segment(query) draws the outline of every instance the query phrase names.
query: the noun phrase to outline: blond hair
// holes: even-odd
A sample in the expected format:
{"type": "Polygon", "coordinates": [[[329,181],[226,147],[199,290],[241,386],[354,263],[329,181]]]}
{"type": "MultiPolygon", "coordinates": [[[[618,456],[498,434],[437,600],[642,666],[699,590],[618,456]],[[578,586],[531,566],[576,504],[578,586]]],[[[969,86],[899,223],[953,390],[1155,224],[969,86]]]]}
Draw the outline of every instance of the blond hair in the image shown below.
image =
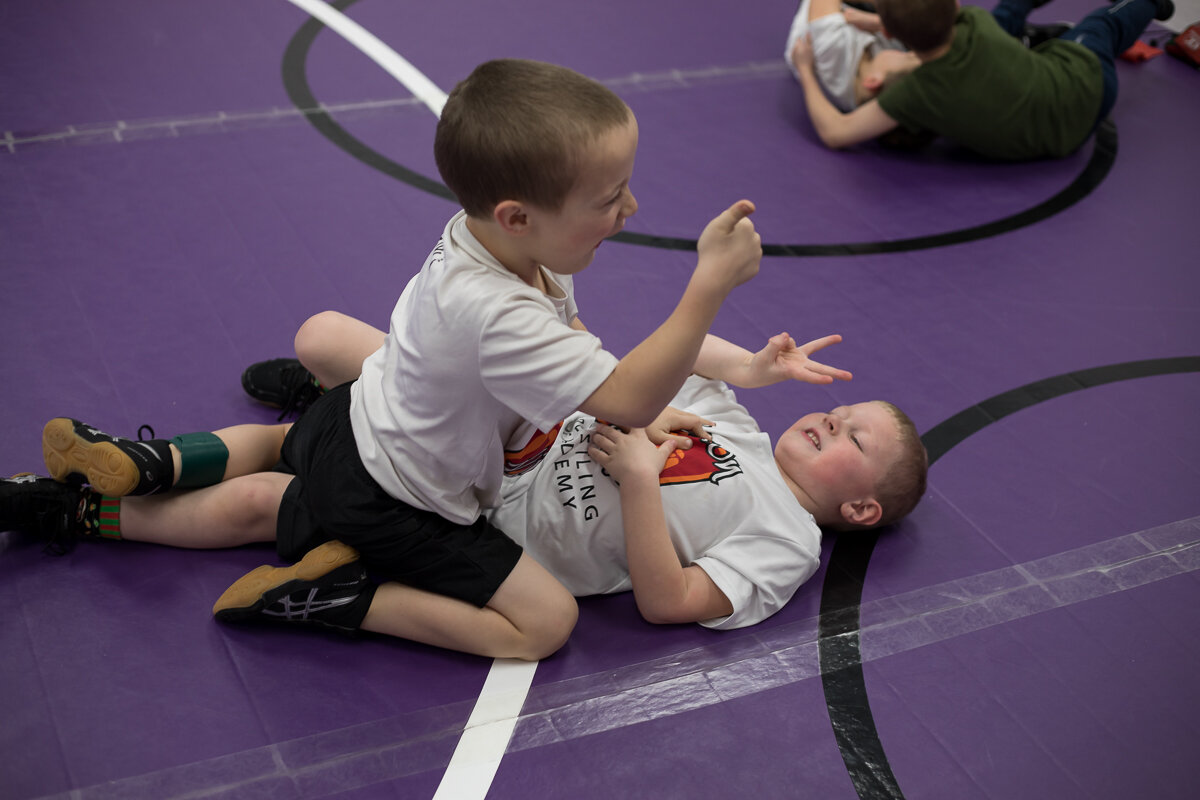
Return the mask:
{"type": "Polygon", "coordinates": [[[927,487],[928,455],[912,420],[896,406],[886,401],[876,401],[886,408],[896,421],[901,452],[876,485],[876,499],[882,507],[882,516],[876,526],[893,524],[909,514],[914,509],[925,492],[927,487]]]}

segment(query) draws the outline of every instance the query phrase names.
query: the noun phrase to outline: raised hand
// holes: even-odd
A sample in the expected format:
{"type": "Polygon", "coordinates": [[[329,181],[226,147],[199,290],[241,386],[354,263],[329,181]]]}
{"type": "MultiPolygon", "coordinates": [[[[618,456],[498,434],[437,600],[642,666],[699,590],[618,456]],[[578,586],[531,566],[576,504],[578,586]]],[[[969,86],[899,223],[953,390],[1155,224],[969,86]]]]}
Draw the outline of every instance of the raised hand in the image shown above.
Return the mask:
{"type": "Polygon", "coordinates": [[[750,200],[739,200],[707,224],[698,241],[697,249],[699,256],[697,272],[704,272],[729,290],[748,281],[757,274],[762,255],[761,239],[749,217],[756,209],[750,200]]]}
{"type": "Polygon", "coordinates": [[[836,379],[848,381],[853,377],[850,372],[812,360],[810,356],[828,346],[842,341],[842,337],[836,334],[823,337],[798,346],[792,337],[785,332],[770,338],[764,348],[753,355],[747,364],[747,377],[744,386],[765,386],[785,380],[797,380],[814,384],[830,384],[836,379]]]}

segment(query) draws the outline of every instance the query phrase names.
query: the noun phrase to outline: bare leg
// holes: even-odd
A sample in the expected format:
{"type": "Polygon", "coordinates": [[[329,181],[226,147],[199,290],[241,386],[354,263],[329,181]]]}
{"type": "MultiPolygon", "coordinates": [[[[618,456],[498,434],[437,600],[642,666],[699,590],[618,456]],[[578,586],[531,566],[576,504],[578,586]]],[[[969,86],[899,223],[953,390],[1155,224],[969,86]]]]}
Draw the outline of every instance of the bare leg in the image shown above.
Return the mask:
{"type": "Polygon", "coordinates": [[[364,630],[395,636],[437,646],[490,657],[507,657],[535,660],[551,655],[565,643],[577,620],[578,610],[575,600],[556,579],[528,555],[523,556],[487,606],[481,609],[462,601],[392,582],[379,586],[362,626],[364,630]]]}
{"type": "Polygon", "coordinates": [[[297,357],[324,387],[330,388],[355,379],[360,375],[363,360],[381,347],[386,336],[385,332],[357,319],[335,311],[326,311],[317,314],[305,321],[296,334],[294,345],[297,357]]]}
{"type": "Polygon", "coordinates": [[[127,540],[154,543],[183,548],[202,549],[217,549],[275,540],[277,516],[282,496],[293,476],[274,472],[261,472],[235,478],[198,490],[140,497],[126,497],[121,500],[121,537],[127,540]]]}

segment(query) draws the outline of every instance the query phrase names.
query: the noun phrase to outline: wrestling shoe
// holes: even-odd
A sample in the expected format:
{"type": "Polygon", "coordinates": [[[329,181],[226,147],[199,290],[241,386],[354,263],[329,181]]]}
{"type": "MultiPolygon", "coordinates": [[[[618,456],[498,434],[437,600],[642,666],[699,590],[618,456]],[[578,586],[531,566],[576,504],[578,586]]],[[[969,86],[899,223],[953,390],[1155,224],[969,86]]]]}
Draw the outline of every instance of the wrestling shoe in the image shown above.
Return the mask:
{"type": "Polygon", "coordinates": [[[1041,24],[1026,23],[1021,41],[1027,48],[1032,49],[1049,40],[1059,38],[1073,27],[1072,23],[1064,22],[1041,24]]]}
{"type": "Polygon", "coordinates": [[[356,550],[338,541],[331,541],[314,548],[297,563],[287,567],[261,566],[246,574],[227,589],[213,606],[213,614],[219,621],[239,623],[296,623],[313,625],[348,633],[356,632],[366,609],[354,609],[370,586],[356,550]]]}
{"type": "Polygon", "coordinates": [[[166,440],[153,439],[154,433],[147,425],[139,428],[139,441],[111,436],[73,419],[60,417],[48,421],[43,430],[43,451],[46,468],[56,481],[83,480],[99,493],[110,496],[143,495],[169,490],[174,482],[174,467],[169,444],[166,440]],[[142,429],[149,430],[150,440],[141,439],[142,429]]]}
{"type": "Polygon", "coordinates": [[[0,479],[0,531],[18,531],[35,535],[45,543],[45,552],[62,556],[74,548],[79,538],[92,535],[83,522],[90,492],[86,489],[28,473],[23,473],[8,479],[0,479]]]}
{"type": "Polygon", "coordinates": [[[313,374],[295,358],[277,358],[253,364],[242,373],[242,384],[245,392],[255,400],[269,406],[282,409],[279,420],[292,413],[301,413],[321,395],[323,390],[313,374]]]}

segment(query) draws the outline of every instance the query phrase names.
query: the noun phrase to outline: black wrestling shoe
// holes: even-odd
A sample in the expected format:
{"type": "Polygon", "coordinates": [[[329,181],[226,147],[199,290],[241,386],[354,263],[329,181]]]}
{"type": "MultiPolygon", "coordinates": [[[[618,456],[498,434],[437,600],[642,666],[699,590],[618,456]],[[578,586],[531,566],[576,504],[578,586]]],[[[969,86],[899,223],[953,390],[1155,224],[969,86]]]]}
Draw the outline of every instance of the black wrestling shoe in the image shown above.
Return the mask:
{"type": "Polygon", "coordinates": [[[45,543],[44,551],[56,555],[62,555],[72,550],[80,538],[92,535],[83,521],[88,500],[92,493],[87,489],[27,473],[0,480],[0,531],[18,531],[35,535],[45,543]]]}
{"type": "Polygon", "coordinates": [[[1021,41],[1027,48],[1032,49],[1048,40],[1059,38],[1073,27],[1072,23],[1065,22],[1041,24],[1026,23],[1021,41]]]}
{"type": "Polygon", "coordinates": [[[355,633],[367,609],[358,607],[370,597],[363,594],[371,587],[356,550],[338,541],[331,541],[314,548],[299,562],[288,567],[261,566],[246,574],[227,589],[213,606],[213,614],[219,621],[239,623],[287,623],[312,625],[347,633],[355,633]]]}
{"type": "Polygon", "coordinates": [[[146,426],[139,429],[139,441],[109,435],[73,419],[60,417],[49,421],[43,429],[43,455],[48,472],[57,482],[84,481],[99,493],[115,497],[130,495],[145,495],[169,490],[174,484],[174,468],[169,442],[153,438],[153,430],[146,426]],[[149,430],[151,439],[143,441],[140,437],[142,429],[149,430]]]}
{"type": "Polygon", "coordinates": [[[313,374],[295,358],[277,358],[253,364],[242,373],[242,384],[245,392],[255,400],[269,406],[282,409],[279,420],[292,413],[301,413],[324,392],[313,374]]]}

